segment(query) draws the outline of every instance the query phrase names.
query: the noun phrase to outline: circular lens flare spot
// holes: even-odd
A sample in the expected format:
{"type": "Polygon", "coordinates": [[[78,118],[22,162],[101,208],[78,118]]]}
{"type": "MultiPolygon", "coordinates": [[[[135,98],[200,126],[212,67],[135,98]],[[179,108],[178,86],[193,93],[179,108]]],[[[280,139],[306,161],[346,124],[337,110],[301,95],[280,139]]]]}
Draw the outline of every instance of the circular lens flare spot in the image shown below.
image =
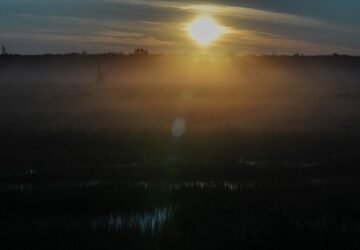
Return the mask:
{"type": "Polygon", "coordinates": [[[177,137],[181,137],[185,134],[186,130],[186,120],[184,118],[180,117],[179,117],[175,119],[172,124],[171,131],[173,135],[173,136],[177,137]]]}

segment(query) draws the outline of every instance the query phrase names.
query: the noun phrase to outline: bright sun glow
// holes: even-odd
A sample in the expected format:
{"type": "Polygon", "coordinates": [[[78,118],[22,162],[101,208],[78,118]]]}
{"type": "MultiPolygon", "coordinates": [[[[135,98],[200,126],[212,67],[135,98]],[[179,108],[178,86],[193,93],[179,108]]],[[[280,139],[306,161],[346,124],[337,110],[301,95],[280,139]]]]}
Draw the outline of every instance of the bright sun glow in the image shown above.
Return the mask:
{"type": "Polygon", "coordinates": [[[203,46],[208,45],[214,41],[222,34],[223,30],[223,28],[219,25],[212,19],[210,17],[202,16],[193,21],[188,27],[188,31],[190,35],[193,39],[197,41],[198,44],[203,45],[203,46]]]}

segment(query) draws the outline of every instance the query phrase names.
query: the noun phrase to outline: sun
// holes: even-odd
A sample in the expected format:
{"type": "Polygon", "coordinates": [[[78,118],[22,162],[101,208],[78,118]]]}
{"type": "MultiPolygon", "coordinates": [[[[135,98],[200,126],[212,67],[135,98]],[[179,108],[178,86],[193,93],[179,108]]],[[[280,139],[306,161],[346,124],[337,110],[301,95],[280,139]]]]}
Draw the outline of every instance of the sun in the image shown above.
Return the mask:
{"type": "Polygon", "coordinates": [[[210,44],[216,40],[223,32],[223,27],[222,27],[218,24],[211,18],[206,16],[197,17],[194,21],[189,24],[188,28],[188,32],[191,37],[200,45],[205,46],[210,44]]]}

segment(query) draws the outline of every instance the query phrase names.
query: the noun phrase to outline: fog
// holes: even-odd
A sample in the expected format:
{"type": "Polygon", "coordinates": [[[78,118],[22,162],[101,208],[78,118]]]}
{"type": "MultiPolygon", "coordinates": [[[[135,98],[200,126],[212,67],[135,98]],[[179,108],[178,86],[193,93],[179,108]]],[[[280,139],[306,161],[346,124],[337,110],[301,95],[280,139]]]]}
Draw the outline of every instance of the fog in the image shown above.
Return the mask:
{"type": "Polygon", "coordinates": [[[199,56],[161,56],[74,55],[70,56],[9,57],[0,59],[1,126],[11,126],[48,128],[120,129],[124,128],[139,129],[168,129],[170,133],[173,122],[180,118],[184,121],[187,130],[212,130],[283,131],[338,132],[343,131],[356,133],[360,124],[360,70],[360,62],[358,58],[334,56],[326,57],[247,56],[243,57],[225,56],[221,57],[199,56]]]}

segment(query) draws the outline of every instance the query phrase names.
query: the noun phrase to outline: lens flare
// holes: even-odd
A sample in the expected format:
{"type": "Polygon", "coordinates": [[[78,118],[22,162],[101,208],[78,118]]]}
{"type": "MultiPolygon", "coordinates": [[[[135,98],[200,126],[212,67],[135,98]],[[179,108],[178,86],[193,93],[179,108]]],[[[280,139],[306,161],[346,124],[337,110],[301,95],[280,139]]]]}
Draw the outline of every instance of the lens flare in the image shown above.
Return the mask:
{"type": "Polygon", "coordinates": [[[171,129],[173,136],[177,137],[181,137],[185,134],[186,130],[186,120],[184,118],[180,117],[179,117],[175,119],[172,125],[171,129]]]}

